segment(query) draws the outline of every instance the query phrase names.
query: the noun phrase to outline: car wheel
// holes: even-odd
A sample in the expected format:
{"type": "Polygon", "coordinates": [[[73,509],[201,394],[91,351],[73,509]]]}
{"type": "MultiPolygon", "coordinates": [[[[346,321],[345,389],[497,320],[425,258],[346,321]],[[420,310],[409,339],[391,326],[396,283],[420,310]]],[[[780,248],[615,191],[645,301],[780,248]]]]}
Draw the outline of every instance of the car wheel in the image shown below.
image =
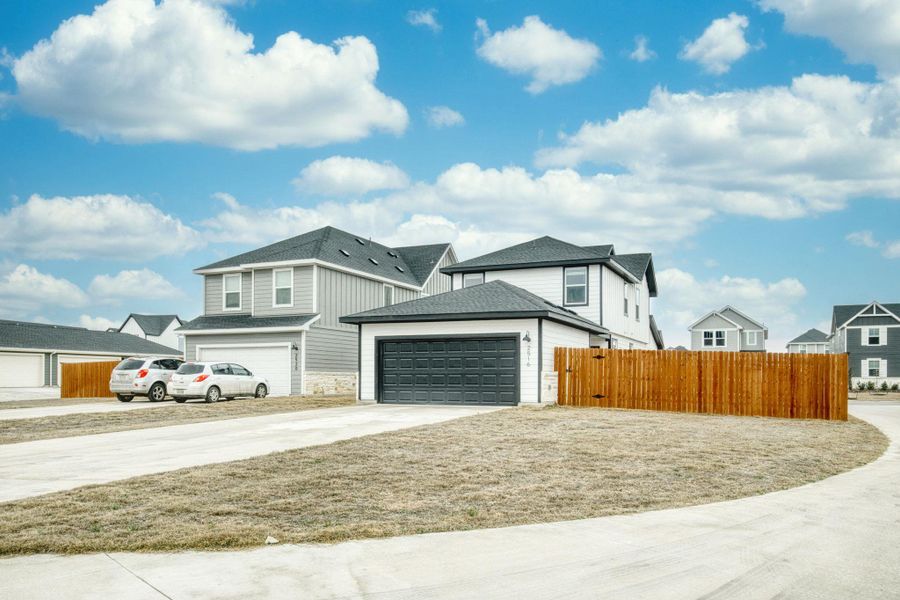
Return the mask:
{"type": "Polygon", "coordinates": [[[150,388],[148,392],[148,397],[151,402],[159,402],[164,400],[166,395],[166,390],[164,384],[160,382],[155,382],[150,388]]]}
{"type": "Polygon", "coordinates": [[[211,386],[207,391],[205,398],[205,403],[213,403],[217,402],[220,398],[220,389],[215,386],[211,386]]]}
{"type": "Polygon", "coordinates": [[[130,402],[133,398],[133,396],[129,396],[120,394],[115,395],[119,401],[122,402],[130,402]]]}
{"type": "Polygon", "coordinates": [[[256,387],[255,396],[257,398],[265,398],[267,394],[267,389],[265,385],[264,384],[260,384],[256,387]]]}
{"type": "Polygon", "coordinates": [[[174,397],[175,402],[178,403],[184,403],[186,402],[186,398],[182,397],[174,397]]]}

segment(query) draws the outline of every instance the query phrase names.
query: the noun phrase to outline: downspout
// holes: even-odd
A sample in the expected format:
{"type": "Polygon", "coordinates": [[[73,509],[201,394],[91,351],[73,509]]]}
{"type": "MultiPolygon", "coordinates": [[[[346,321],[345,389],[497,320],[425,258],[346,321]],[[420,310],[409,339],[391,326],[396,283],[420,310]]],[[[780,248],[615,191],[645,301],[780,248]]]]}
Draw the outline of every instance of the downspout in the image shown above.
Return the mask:
{"type": "Polygon", "coordinates": [[[543,386],[542,377],[542,354],[543,350],[542,331],[543,319],[538,318],[538,332],[537,339],[538,343],[537,362],[538,367],[537,371],[538,375],[538,403],[542,403],[542,390],[543,386]]]}

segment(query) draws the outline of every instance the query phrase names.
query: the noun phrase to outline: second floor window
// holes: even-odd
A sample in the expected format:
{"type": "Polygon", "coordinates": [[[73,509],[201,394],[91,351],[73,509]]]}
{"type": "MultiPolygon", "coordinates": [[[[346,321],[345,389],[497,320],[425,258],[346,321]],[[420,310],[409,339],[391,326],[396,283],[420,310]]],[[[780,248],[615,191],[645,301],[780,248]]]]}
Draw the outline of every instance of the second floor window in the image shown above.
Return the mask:
{"type": "Polygon", "coordinates": [[[586,305],[588,293],[587,288],[587,267],[582,266],[580,267],[569,267],[564,269],[564,283],[565,305],[586,305]]]}
{"type": "Polygon", "coordinates": [[[463,276],[463,288],[471,287],[475,285],[479,285],[484,283],[484,273],[464,273],[463,276]]]}
{"type": "Polygon", "coordinates": [[[292,306],[292,299],[293,269],[281,269],[275,270],[273,275],[274,281],[274,306],[292,306]]]}
{"type": "Polygon", "coordinates": [[[880,328],[868,328],[867,333],[867,345],[874,346],[881,345],[881,341],[880,328]]]}
{"type": "Polygon", "coordinates": [[[724,330],[716,330],[715,333],[715,345],[718,347],[724,347],[726,344],[726,335],[724,330]]]}
{"type": "Polygon", "coordinates": [[[624,312],[624,316],[628,317],[629,313],[629,309],[628,288],[628,283],[623,283],[624,312]]]}
{"type": "Polygon", "coordinates": [[[726,344],[725,330],[718,330],[716,331],[703,331],[703,347],[724,347],[726,344]]]}
{"type": "Polygon", "coordinates": [[[223,276],[223,306],[225,310],[238,310],[241,306],[241,280],[242,276],[239,272],[238,274],[227,274],[223,276]]]}
{"type": "Polygon", "coordinates": [[[394,304],[394,287],[390,285],[385,284],[383,287],[384,299],[384,306],[388,306],[394,304]]]}
{"type": "Polygon", "coordinates": [[[640,288],[635,285],[634,291],[635,289],[635,317],[636,321],[640,321],[640,315],[641,299],[640,288]]]}
{"type": "MultiPolygon", "coordinates": [[[[749,346],[753,346],[757,345],[757,331],[749,331],[745,333],[745,343],[749,346]]],[[[805,351],[805,345],[804,348],[805,351]]]]}

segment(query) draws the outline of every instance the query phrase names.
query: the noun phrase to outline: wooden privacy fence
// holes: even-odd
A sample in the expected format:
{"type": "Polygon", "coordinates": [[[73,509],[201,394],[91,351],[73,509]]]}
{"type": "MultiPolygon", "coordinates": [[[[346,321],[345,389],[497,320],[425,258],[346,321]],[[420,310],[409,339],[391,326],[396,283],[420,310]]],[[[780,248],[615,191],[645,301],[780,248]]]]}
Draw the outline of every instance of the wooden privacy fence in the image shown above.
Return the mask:
{"type": "Polygon", "coordinates": [[[110,375],[119,361],[104,362],[61,363],[61,379],[60,394],[62,398],[109,397],[115,396],[109,389],[110,375]]]}
{"type": "Polygon", "coordinates": [[[555,367],[558,373],[558,403],[563,405],[653,410],[734,415],[847,420],[848,361],[846,355],[625,350],[569,348],[555,348],[555,367]]]}

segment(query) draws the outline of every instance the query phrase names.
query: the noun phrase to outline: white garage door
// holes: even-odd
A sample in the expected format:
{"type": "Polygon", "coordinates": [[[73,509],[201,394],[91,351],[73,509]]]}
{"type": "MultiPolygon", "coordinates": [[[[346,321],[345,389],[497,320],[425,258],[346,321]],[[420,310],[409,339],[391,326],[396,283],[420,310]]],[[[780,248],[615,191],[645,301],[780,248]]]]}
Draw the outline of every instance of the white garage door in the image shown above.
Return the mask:
{"type": "Polygon", "coordinates": [[[250,370],[255,375],[259,375],[269,380],[269,395],[290,395],[291,391],[290,354],[290,347],[286,344],[280,344],[276,346],[243,346],[237,345],[231,346],[197,347],[197,361],[219,361],[239,364],[250,370]]]}
{"type": "Polygon", "coordinates": [[[69,363],[102,362],[120,361],[120,357],[114,356],[79,355],[70,355],[60,354],[58,355],[57,376],[54,385],[61,386],[62,378],[62,364],[69,363]]]}
{"type": "Polygon", "coordinates": [[[44,385],[43,355],[39,354],[0,353],[0,387],[39,387],[44,385]]]}

